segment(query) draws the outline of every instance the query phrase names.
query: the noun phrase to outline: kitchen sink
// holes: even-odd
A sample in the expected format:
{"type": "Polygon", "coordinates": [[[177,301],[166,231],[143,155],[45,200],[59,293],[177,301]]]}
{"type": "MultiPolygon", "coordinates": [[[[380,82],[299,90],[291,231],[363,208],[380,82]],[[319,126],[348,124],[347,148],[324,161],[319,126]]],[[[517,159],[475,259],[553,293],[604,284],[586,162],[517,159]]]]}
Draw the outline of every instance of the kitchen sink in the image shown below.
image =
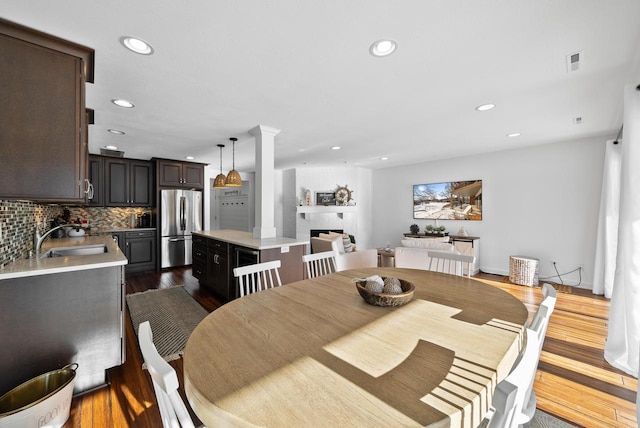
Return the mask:
{"type": "Polygon", "coordinates": [[[102,244],[98,244],[94,245],[65,247],[52,248],[44,253],[41,257],[57,257],[80,256],[93,255],[106,253],[107,251],[106,245],[102,244]]]}

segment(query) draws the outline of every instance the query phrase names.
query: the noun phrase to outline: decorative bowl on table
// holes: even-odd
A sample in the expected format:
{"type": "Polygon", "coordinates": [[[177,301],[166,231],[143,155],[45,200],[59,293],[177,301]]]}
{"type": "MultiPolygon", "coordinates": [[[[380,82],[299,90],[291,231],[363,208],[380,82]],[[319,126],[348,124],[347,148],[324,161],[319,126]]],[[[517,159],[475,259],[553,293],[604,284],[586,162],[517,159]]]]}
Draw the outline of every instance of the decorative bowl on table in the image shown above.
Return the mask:
{"type": "MultiPolygon", "coordinates": [[[[355,281],[356,287],[359,293],[366,303],[376,306],[387,307],[397,307],[409,302],[412,298],[416,287],[411,283],[402,279],[398,279],[402,292],[393,294],[392,293],[376,292],[366,288],[366,280],[355,281]]],[[[383,280],[388,280],[388,278],[382,277],[383,280]]]]}

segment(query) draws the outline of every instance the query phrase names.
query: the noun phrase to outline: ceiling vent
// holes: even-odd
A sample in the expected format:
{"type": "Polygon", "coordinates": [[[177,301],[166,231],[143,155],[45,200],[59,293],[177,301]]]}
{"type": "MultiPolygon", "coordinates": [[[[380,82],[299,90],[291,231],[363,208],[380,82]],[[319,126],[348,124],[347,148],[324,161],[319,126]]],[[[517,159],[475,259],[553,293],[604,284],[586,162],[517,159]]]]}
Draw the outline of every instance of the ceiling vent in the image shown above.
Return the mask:
{"type": "Polygon", "coordinates": [[[580,51],[575,53],[567,55],[566,57],[567,71],[568,73],[577,71],[581,68],[583,57],[582,51],[580,51]]]}
{"type": "Polygon", "coordinates": [[[107,149],[105,148],[101,148],[100,150],[100,154],[102,155],[114,157],[118,157],[122,158],[124,156],[124,152],[123,151],[107,149]]]}

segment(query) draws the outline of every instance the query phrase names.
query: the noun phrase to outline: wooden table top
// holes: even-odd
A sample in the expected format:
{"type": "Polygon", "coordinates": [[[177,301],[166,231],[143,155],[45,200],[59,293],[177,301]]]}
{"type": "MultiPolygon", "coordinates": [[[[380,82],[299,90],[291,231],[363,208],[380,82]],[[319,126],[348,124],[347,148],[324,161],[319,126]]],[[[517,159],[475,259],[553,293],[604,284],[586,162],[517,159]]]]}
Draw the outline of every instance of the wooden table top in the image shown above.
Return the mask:
{"type": "Polygon", "coordinates": [[[368,426],[435,426],[476,427],[489,409],[494,386],[507,375],[520,350],[523,327],[527,320],[527,309],[518,299],[501,290],[473,279],[419,270],[392,268],[371,268],[345,271],[286,285],[237,299],[214,311],[197,326],[187,344],[184,356],[185,391],[194,411],[207,426],[368,426]],[[374,274],[402,278],[416,285],[415,297],[407,304],[397,308],[382,308],[366,304],[350,280],[374,274]]]}

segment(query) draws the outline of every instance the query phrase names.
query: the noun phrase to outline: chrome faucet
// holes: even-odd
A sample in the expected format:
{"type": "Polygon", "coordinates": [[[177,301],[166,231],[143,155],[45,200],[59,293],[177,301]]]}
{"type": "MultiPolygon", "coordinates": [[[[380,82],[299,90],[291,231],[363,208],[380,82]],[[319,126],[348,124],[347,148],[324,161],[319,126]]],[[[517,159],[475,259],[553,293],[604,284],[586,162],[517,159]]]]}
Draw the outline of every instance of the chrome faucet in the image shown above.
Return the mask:
{"type": "Polygon", "coordinates": [[[55,231],[64,227],[77,226],[77,225],[66,224],[62,225],[59,225],[50,229],[42,235],[40,235],[39,230],[37,224],[34,233],[34,250],[35,254],[39,254],[41,246],[44,241],[49,235],[55,231]]]}

